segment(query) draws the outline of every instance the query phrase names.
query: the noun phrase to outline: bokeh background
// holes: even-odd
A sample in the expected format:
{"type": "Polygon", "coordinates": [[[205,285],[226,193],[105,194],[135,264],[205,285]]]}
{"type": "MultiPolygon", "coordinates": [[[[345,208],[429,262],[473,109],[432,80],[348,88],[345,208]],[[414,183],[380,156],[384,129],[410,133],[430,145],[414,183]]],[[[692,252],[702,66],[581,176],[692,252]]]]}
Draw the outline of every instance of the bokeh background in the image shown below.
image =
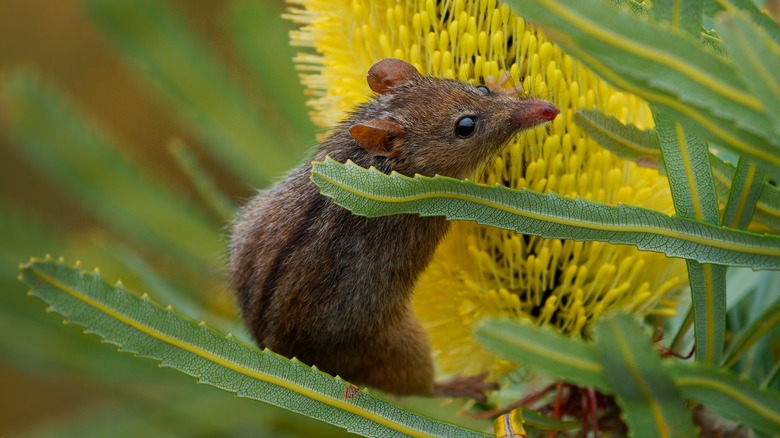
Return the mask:
{"type": "MultiPolygon", "coordinates": [[[[180,115],[182,102],[175,103],[145,73],[149,68],[109,37],[110,29],[96,23],[101,1],[25,0],[0,0],[0,253],[0,436],[340,436],[346,433],[307,418],[195,383],[195,379],[100,343],[96,336],[82,334],[82,328],[63,324],[61,315],[45,312],[45,304],[25,294],[27,287],[17,280],[18,265],[33,256],[63,255],[69,264],[79,259],[86,270],[98,266],[108,281],[121,279],[127,288],[152,295],[164,303],[178,301],[198,310],[192,317],[206,319],[216,327],[248,340],[240,325],[233,298],[224,286],[224,252],[214,251],[214,268],[193,276],[193,267],[179,266],[176,256],[149,247],[94,211],[94,199],[86,202],[68,181],[52,175],[52,168],[40,164],[50,143],[30,148],[41,134],[53,129],[103,132],[124,163],[135,168],[142,179],[150,179],[209,219],[219,249],[227,221],[207,205],[168,147],[174,139],[181,142],[232,207],[239,204],[263,184],[238,177],[233,170],[206,151],[217,146],[180,115]],[[55,127],[33,111],[24,115],[34,121],[21,136],[18,109],[30,97],[9,84],[20,76],[82,119],[82,123],[55,127]],[[155,295],[157,289],[172,292],[166,298],[155,295]]],[[[221,69],[232,84],[238,87],[259,117],[257,122],[293,144],[285,162],[269,166],[275,175],[265,176],[264,182],[284,174],[291,162],[303,162],[318,132],[308,120],[303,87],[299,84],[292,60],[297,50],[286,44],[292,24],[280,18],[286,6],[280,1],[158,0],[156,4],[175,17],[221,69]],[[284,114],[301,114],[292,121],[284,114]]],[[[101,2],[132,6],[133,2],[106,0],[101,2]]],[[[138,19],[154,23],[156,18],[142,15],[138,19]]],[[[256,148],[272,147],[258,140],[256,148]]],[[[113,163],[94,162],[95,168],[113,163]]]]}

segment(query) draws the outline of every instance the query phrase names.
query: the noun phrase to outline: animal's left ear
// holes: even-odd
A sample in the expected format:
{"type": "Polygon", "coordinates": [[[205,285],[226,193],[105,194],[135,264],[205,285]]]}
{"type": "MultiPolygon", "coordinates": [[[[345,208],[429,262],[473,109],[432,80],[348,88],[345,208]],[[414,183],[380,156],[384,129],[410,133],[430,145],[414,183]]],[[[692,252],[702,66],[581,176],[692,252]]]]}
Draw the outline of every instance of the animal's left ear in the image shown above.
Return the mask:
{"type": "Polygon", "coordinates": [[[414,66],[402,60],[394,58],[385,58],[375,63],[369,70],[367,76],[367,81],[370,88],[375,92],[381,94],[387,94],[393,91],[391,89],[415,80],[421,77],[421,75],[414,66]]]}
{"type": "Polygon", "coordinates": [[[354,125],[349,129],[349,133],[363,149],[375,156],[379,156],[391,158],[400,155],[402,140],[405,134],[403,126],[397,122],[392,120],[376,118],[354,125]]]}

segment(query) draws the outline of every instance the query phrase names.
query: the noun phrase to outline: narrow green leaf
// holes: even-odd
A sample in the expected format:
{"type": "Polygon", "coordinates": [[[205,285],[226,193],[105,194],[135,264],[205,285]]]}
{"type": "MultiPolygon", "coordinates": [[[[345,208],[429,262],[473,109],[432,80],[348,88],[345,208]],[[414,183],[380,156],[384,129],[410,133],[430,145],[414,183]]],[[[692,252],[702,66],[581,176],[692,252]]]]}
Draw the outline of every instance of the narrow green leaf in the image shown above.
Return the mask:
{"type": "Polygon", "coordinates": [[[700,31],[703,14],[703,0],[655,0],[651,10],[656,20],[668,22],[672,29],[679,30],[686,32],[692,35],[698,35],[700,31]]]}
{"type": "MultiPolygon", "coordinates": [[[[780,190],[769,182],[765,182],[762,187],[753,215],[754,220],[780,231],[780,190]]],[[[722,199],[729,199],[732,187],[732,183],[736,173],[736,168],[732,165],[721,160],[714,155],[710,155],[710,163],[718,192],[718,196],[722,199]]]]}
{"type": "MultiPolygon", "coordinates": [[[[693,219],[715,225],[720,223],[717,196],[709,163],[709,152],[706,141],[684,129],[682,124],[659,114],[655,114],[657,131],[671,189],[676,212],[679,216],[693,219]]],[[[703,264],[692,260],[687,260],[688,273],[694,312],[694,329],[696,344],[696,359],[710,363],[719,363],[725,340],[726,291],[726,266],[720,265],[703,264]]]]}
{"type": "Polygon", "coordinates": [[[405,213],[414,213],[424,216],[444,216],[451,220],[473,220],[479,223],[547,238],[603,241],[615,244],[632,244],[643,250],[662,252],[671,257],[691,258],[704,263],[715,263],[751,267],[755,269],[780,268],[780,236],[762,235],[715,226],[683,218],[674,217],[652,210],[624,205],[610,206],[580,199],[568,199],[552,193],[543,194],[526,189],[515,190],[500,186],[487,186],[440,176],[432,178],[420,176],[409,178],[396,173],[387,175],[375,169],[364,169],[349,161],[345,164],[338,163],[329,158],[322,162],[312,163],[312,179],[324,195],[333,198],[336,203],[359,215],[371,217],[405,213]]]}
{"type": "Polygon", "coordinates": [[[19,147],[19,151],[34,166],[69,192],[88,211],[93,213],[113,228],[177,258],[178,262],[193,264],[198,268],[216,272],[220,269],[218,257],[224,250],[219,234],[219,226],[192,205],[169,191],[161,183],[139,174],[138,166],[132,164],[114,148],[115,142],[93,122],[93,118],[82,114],[75,106],[52,88],[26,74],[16,73],[0,83],[5,102],[9,133],[19,147]]]}
{"type": "Polygon", "coordinates": [[[686,316],[676,333],[669,347],[670,351],[678,353],[685,355],[687,353],[679,351],[683,345],[686,340],[686,336],[689,331],[693,325],[693,308],[691,304],[688,309],[686,316]]]}
{"type": "Polygon", "coordinates": [[[761,389],[764,390],[766,389],[774,382],[780,377],[780,361],[778,361],[772,369],[767,375],[761,385],[761,389]]]}
{"type": "Polygon", "coordinates": [[[597,341],[595,347],[611,390],[615,396],[630,430],[635,434],[662,437],[695,437],[691,412],[686,409],[683,397],[662,362],[657,350],[652,347],[651,339],[632,316],[621,314],[608,318],[603,318],[596,324],[595,331],[597,341]]]}
{"type": "Polygon", "coordinates": [[[763,312],[736,340],[731,343],[729,349],[722,362],[724,367],[731,367],[760,339],[780,323],[780,300],[763,312]]]}
{"type": "MultiPolygon", "coordinates": [[[[582,110],[574,115],[574,122],[602,146],[624,159],[637,162],[640,166],[658,168],[660,172],[665,173],[661,152],[656,133],[652,130],[640,130],[631,125],[625,125],[613,117],[608,116],[596,110],[582,110]]],[[[754,212],[753,219],[770,227],[780,230],[780,189],[768,183],[764,183],[754,212]]],[[[710,153],[710,161],[718,198],[722,200],[728,200],[736,168],[710,153]]]]}
{"type": "Polygon", "coordinates": [[[774,124],[774,133],[780,136],[780,79],[777,74],[780,69],[780,45],[769,37],[766,32],[752,21],[745,12],[739,12],[722,18],[723,25],[720,30],[728,53],[738,74],[750,92],[764,104],[766,115],[771,118],[774,124]]]}
{"type": "Polygon", "coordinates": [[[264,401],[345,428],[354,433],[373,436],[399,436],[403,434],[418,436],[486,436],[482,434],[425,418],[401,409],[363,390],[351,399],[344,399],[345,382],[302,364],[240,342],[231,335],[225,336],[206,326],[180,316],[171,307],[163,308],[144,296],[139,298],[118,285],[112,288],[97,274],[89,274],[49,260],[31,261],[22,267],[22,279],[32,290],[32,294],[47,302],[53,310],[63,315],[72,323],[86,327],[88,332],[94,333],[125,351],[156,360],[167,366],[198,378],[199,382],[208,384],[244,397],[264,401]]]}
{"type": "Polygon", "coordinates": [[[689,281],[691,289],[694,313],[694,329],[696,356],[697,360],[709,363],[716,363],[720,361],[725,340],[725,328],[726,266],[709,264],[702,264],[688,259],[687,264],[689,281]]]}
{"type": "Polygon", "coordinates": [[[767,183],[765,183],[763,187],[753,216],[755,220],[776,229],[780,230],[780,190],[774,185],[767,183]]]}
{"type": "Polygon", "coordinates": [[[550,376],[583,386],[591,386],[603,391],[609,391],[608,381],[605,377],[603,368],[599,361],[594,347],[531,324],[508,321],[487,321],[476,327],[475,336],[478,341],[502,357],[550,376]]]}
{"type": "Polygon", "coordinates": [[[294,28],[290,21],[280,19],[284,4],[275,2],[260,2],[253,0],[239,0],[232,3],[227,9],[228,28],[239,52],[254,74],[257,84],[271,99],[281,115],[280,119],[286,124],[296,137],[296,144],[310,144],[315,137],[315,127],[309,116],[309,110],[306,106],[306,99],[292,61],[298,51],[289,44],[289,34],[294,28]]]}
{"type": "Polygon", "coordinates": [[[736,172],[733,179],[727,204],[724,212],[722,221],[723,225],[733,228],[745,229],[750,222],[765,183],[766,175],[764,171],[748,160],[740,159],[736,172]]]}
{"type": "Polygon", "coordinates": [[[664,171],[659,141],[656,133],[652,130],[641,130],[632,125],[625,125],[617,119],[606,115],[597,110],[582,110],[574,114],[574,121],[585,133],[602,146],[624,159],[637,162],[640,166],[654,168],[664,171]]]}
{"type": "Polygon", "coordinates": [[[747,156],[776,174],[780,174],[780,140],[773,134],[772,125],[762,102],[750,94],[728,62],[702,47],[696,39],[683,33],[670,32],[668,27],[618,10],[611,5],[599,0],[581,0],[573,3],[560,0],[509,0],[519,14],[549,30],[546,34],[568,53],[579,60],[615,86],[639,96],[678,119],[694,125],[710,140],[747,156]]]}
{"type": "Polygon", "coordinates": [[[698,401],[714,412],[722,416],[746,425],[767,434],[772,434],[780,430],[780,397],[775,393],[761,390],[750,382],[739,379],[724,369],[718,369],[698,362],[693,366],[679,362],[669,362],[667,366],[681,392],[688,398],[698,401]]]}
{"type": "Polygon", "coordinates": [[[82,0],[90,17],[119,48],[133,61],[131,65],[162,94],[181,120],[208,143],[210,152],[242,177],[244,181],[257,185],[267,182],[280,171],[294,166],[303,150],[302,145],[291,141],[288,133],[272,131],[271,125],[263,123],[273,118],[262,115],[251,102],[244,91],[230,78],[214,55],[206,50],[206,46],[174,11],[164,2],[153,0],[82,0]]]}
{"type": "Polygon", "coordinates": [[[179,140],[175,140],[168,144],[169,151],[192,184],[219,221],[224,224],[229,223],[232,219],[235,211],[235,207],[228,197],[218,188],[213,180],[199,164],[191,152],[183,142],[179,140]]]}

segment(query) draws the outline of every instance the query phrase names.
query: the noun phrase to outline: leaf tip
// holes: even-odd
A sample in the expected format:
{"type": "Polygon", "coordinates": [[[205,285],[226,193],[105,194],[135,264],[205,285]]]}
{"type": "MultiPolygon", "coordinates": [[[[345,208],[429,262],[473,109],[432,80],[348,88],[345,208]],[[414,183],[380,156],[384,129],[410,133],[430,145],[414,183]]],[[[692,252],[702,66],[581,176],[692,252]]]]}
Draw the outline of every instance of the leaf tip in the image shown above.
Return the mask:
{"type": "Polygon", "coordinates": [[[148,302],[150,301],[150,297],[149,297],[148,293],[143,293],[141,297],[142,300],[148,302]]]}
{"type": "Polygon", "coordinates": [[[170,304],[168,304],[165,308],[166,311],[171,313],[175,311],[173,306],[170,304]]]}
{"type": "MultiPolygon", "coordinates": [[[[51,261],[52,259],[52,258],[51,254],[47,253],[46,253],[44,257],[44,260],[47,261],[51,261]]],[[[33,262],[36,260],[33,258],[31,258],[31,262],[33,262]]]]}

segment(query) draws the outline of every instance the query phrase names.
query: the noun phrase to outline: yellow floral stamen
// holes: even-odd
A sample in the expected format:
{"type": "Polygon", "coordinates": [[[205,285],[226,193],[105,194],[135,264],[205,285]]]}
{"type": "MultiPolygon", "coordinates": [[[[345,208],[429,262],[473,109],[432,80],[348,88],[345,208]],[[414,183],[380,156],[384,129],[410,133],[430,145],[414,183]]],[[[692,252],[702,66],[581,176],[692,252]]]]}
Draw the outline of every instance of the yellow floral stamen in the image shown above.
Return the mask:
{"type": "MultiPolygon", "coordinates": [[[[493,82],[509,72],[508,88],[519,85],[531,95],[552,100],[562,112],[551,124],[520,135],[476,177],[485,183],[554,193],[615,205],[623,203],[674,213],[666,178],[653,171],[622,160],[590,139],[573,123],[573,114],[581,108],[594,108],[642,128],[652,127],[653,119],[647,104],[636,96],[617,91],[547,40],[544,34],[513,14],[508,6],[493,0],[377,0],[294,0],[288,17],[301,27],[291,36],[295,45],[314,48],[317,54],[301,54],[296,60],[303,73],[302,79],[312,96],[313,120],[320,126],[332,129],[354,106],[371,98],[364,74],[375,61],[388,56],[407,60],[425,74],[477,83],[493,82]]],[[[473,339],[472,331],[477,323],[485,318],[502,317],[545,324],[576,337],[583,336],[590,323],[606,312],[622,309],[640,315],[672,315],[676,307],[676,292],[685,286],[685,264],[656,253],[639,252],[636,248],[603,243],[550,240],[464,222],[454,223],[415,290],[415,309],[430,336],[438,366],[445,373],[475,374],[489,369],[495,377],[508,375],[518,367],[486,352],[473,339]]]]}

